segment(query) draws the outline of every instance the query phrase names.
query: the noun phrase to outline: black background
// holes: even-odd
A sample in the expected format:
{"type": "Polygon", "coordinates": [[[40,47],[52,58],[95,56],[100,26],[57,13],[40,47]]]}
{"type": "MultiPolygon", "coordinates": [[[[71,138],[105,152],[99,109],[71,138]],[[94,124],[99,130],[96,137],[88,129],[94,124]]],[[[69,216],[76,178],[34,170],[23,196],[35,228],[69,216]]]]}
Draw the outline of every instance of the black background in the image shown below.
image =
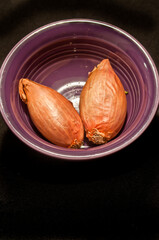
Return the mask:
{"type": "MultiPolygon", "coordinates": [[[[79,240],[96,239],[100,240],[107,239],[159,239],[159,143],[158,139],[159,131],[159,110],[149,127],[139,139],[123,150],[111,156],[87,162],[69,162],[56,160],[39,154],[22,143],[8,128],[0,115],[0,239],[38,239],[79,240]]],[[[153,0],[149,1],[145,0],[92,0],[68,1],[60,0],[56,1],[46,0],[0,0],[0,64],[14,45],[27,34],[38,27],[57,20],[72,18],[90,18],[105,21],[124,29],[138,39],[149,52],[159,70],[159,1],[153,0]]]]}

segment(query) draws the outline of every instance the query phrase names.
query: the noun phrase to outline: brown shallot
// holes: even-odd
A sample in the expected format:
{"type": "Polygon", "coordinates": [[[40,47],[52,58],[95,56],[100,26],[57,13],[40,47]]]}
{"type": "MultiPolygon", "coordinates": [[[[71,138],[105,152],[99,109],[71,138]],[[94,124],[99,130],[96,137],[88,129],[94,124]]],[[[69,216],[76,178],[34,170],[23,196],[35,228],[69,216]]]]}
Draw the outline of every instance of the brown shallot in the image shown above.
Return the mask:
{"type": "Polygon", "coordinates": [[[114,71],[108,59],[105,59],[93,69],[93,71],[89,73],[88,79],[82,90],[80,98],[80,115],[83,122],[86,133],[86,137],[91,141],[96,144],[103,144],[109,141],[117,135],[121,129],[124,123],[126,116],[127,108],[127,104],[126,95],[122,84],[119,78],[114,71]]]}
{"type": "Polygon", "coordinates": [[[19,82],[19,95],[23,102],[27,104],[28,110],[31,118],[34,124],[39,131],[46,139],[55,144],[63,147],[72,148],[79,148],[82,144],[84,136],[84,130],[83,125],[81,119],[79,115],[73,106],[73,104],[58,92],[50,88],[35,82],[28,79],[22,78],[19,82]]]}

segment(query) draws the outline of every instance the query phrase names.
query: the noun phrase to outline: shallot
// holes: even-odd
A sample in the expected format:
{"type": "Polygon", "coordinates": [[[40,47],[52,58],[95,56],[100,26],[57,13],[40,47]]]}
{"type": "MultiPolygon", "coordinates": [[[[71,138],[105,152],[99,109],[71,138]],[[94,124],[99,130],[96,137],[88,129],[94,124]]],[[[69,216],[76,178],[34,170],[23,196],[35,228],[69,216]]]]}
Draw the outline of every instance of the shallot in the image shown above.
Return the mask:
{"type": "Polygon", "coordinates": [[[83,142],[84,134],[84,130],[82,122],[80,117],[78,113],[73,106],[73,104],[62,95],[53,89],[35,82],[28,79],[22,78],[19,82],[19,95],[23,102],[27,104],[28,110],[31,118],[34,124],[39,131],[46,139],[55,144],[63,147],[72,148],[80,148],[83,142]]]}
{"type": "Polygon", "coordinates": [[[127,109],[127,104],[126,95],[122,84],[119,78],[113,69],[108,59],[105,59],[93,69],[93,71],[89,73],[88,79],[82,90],[80,98],[80,115],[86,132],[86,136],[89,140],[96,144],[103,144],[109,141],[117,135],[123,126],[125,121],[127,109]]]}

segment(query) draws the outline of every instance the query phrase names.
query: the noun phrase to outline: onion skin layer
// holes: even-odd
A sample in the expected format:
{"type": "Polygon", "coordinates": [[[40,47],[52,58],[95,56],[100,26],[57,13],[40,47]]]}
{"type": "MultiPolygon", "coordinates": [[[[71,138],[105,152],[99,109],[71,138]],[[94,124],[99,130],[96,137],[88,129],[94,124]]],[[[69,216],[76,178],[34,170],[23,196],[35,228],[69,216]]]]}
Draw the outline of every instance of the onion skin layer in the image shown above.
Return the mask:
{"type": "Polygon", "coordinates": [[[46,139],[55,144],[59,146],[70,148],[80,148],[83,142],[84,134],[84,130],[82,122],[79,115],[73,106],[73,104],[58,92],[50,88],[27,79],[22,78],[19,82],[19,95],[23,102],[27,104],[28,110],[31,118],[34,124],[39,131],[46,139]]]}
{"type": "Polygon", "coordinates": [[[86,136],[89,140],[96,144],[103,144],[109,141],[117,135],[121,129],[125,121],[127,109],[127,102],[124,89],[122,84],[120,80],[114,71],[108,59],[105,59],[93,69],[93,71],[89,74],[88,79],[82,90],[80,98],[80,115],[86,131],[86,136]]]}

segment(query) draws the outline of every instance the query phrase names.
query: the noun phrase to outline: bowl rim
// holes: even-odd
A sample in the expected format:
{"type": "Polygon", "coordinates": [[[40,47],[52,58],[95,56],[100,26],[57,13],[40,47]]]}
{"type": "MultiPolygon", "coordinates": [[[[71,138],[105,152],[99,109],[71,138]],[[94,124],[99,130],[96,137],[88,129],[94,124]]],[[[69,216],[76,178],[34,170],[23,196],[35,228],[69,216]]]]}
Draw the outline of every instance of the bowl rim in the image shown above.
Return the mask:
{"type": "Polygon", "coordinates": [[[129,145],[133,142],[144,132],[151,122],[157,110],[159,103],[159,77],[157,69],[153,60],[148,52],[140,42],[130,34],[124,30],[116,26],[106,22],[92,19],[78,18],[74,18],[72,19],[66,19],[53,22],[40,27],[34,30],[21,39],[10,51],[4,60],[0,69],[0,110],[3,117],[7,125],[18,138],[27,145],[37,151],[48,156],[58,158],[65,160],[88,160],[103,157],[114,153],[124,148],[129,145]],[[133,41],[135,45],[137,45],[146,57],[150,64],[154,74],[156,90],[156,94],[153,107],[146,121],[138,132],[134,134],[132,138],[129,139],[125,142],[120,145],[113,148],[104,152],[100,152],[91,155],[87,153],[86,149],[82,149],[76,150],[80,152],[81,150],[85,151],[85,155],[81,155],[71,154],[70,155],[52,152],[44,148],[42,148],[26,139],[12,124],[8,117],[2,102],[1,94],[3,73],[7,64],[12,56],[20,46],[30,38],[39,33],[47,29],[58,26],[59,25],[66,24],[69,23],[88,23],[97,25],[101,25],[112,29],[116,31],[133,41]]]}

